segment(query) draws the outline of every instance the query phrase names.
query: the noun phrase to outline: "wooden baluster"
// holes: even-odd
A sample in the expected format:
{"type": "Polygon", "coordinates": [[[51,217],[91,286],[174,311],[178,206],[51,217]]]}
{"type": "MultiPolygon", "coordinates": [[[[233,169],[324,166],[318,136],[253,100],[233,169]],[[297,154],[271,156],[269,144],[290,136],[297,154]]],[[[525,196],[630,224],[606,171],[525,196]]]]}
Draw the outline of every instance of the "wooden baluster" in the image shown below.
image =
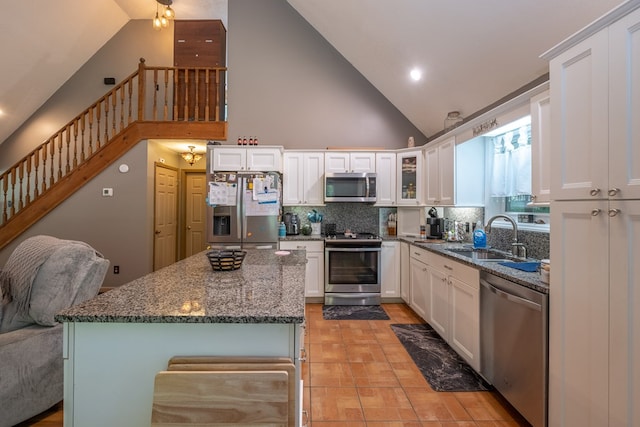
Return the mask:
{"type": "Polygon", "coordinates": [[[194,84],[195,88],[194,93],[194,121],[198,121],[200,105],[199,102],[200,95],[199,97],[199,70],[197,67],[194,71],[194,84]]]}
{"type": "MultiPolygon", "coordinates": [[[[24,195],[24,191],[23,187],[24,183],[24,162],[20,162],[18,170],[19,195],[18,206],[18,211],[22,210],[24,207],[23,201],[24,195]]],[[[16,203],[14,202],[14,207],[16,203]]]]}
{"type": "Polygon", "coordinates": [[[120,88],[120,131],[124,130],[125,124],[124,126],[124,121],[125,103],[124,105],[125,97],[125,84],[121,84],[123,85],[120,88]]]}
{"type": "Polygon", "coordinates": [[[133,94],[132,96],[133,90],[133,83],[130,79],[128,82],[128,119],[127,124],[129,124],[133,121],[132,118],[132,104],[133,94]]]}
{"type": "Polygon", "coordinates": [[[185,87],[184,108],[184,121],[188,121],[189,119],[189,73],[188,69],[185,69],[185,87]]]}
{"type": "Polygon", "coordinates": [[[179,85],[179,71],[178,69],[174,69],[174,84],[173,89],[174,87],[173,108],[173,119],[174,121],[178,121],[179,117],[179,108],[178,104],[180,88],[179,85]]]}
{"type": "Polygon", "coordinates": [[[163,112],[163,120],[165,121],[169,120],[168,103],[168,92],[169,74],[169,70],[165,68],[164,73],[164,100],[163,105],[164,103],[163,112]]]}
{"type": "Polygon", "coordinates": [[[15,210],[16,200],[15,196],[16,178],[16,167],[12,168],[10,173],[11,175],[11,202],[10,217],[13,217],[15,214],[15,210]]]}
{"type": "Polygon", "coordinates": [[[49,181],[50,183],[49,187],[51,187],[55,182],[55,136],[48,141],[48,142],[50,158],[50,177],[49,181]]]}
{"type": "Polygon", "coordinates": [[[220,84],[220,70],[216,68],[215,73],[215,88],[216,86],[215,94],[216,92],[215,101],[215,120],[216,122],[220,120],[221,97],[218,88],[219,90],[220,84]]]}
{"type": "Polygon", "coordinates": [[[154,68],[153,73],[153,92],[152,113],[152,120],[157,122],[157,86],[158,70],[154,68]]]}
{"type": "Polygon", "coordinates": [[[210,100],[210,75],[211,71],[206,69],[205,74],[205,109],[204,120],[206,121],[210,121],[210,106],[209,108],[210,100]]]}
{"type": "Polygon", "coordinates": [[[39,158],[40,148],[39,148],[35,151],[34,156],[34,163],[35,167],[34,174],[34,199],[38,197],[39,195],[39,188],[40,184],[38,180],[38,171],[40,167],[40,163],[39,158]]]}
{"type": "MultiPolygon", "coordinates": [[[[117,133],[117,115],[116,117],[117,109],[117,91],[112,91],[110,92],[111,96],[111,103],[112,109],[111,107],[112,115],[112,128],[111,137],[115,136],[117,133]]],[[[108,142],[108,140],[104,142],[108,142]]]]}
{"type": "MultiPolygon", "coordinates": [[[[57,143],[58,152],[58,162],[57,181],[61,180],[62,174],[62,160],[63,138],[63,133],[61,132],[57,135],[58,139],[58,145],[57,143]]],[[[55,149],[56,141],[56,137],[54,137],[53,144],[55,149]]]]}
{"type": "Polygon", "coordinates": [[[138,73],[138,116],[137,120],[144,121],[145,117],[146,89],[146,73],[145,60],[144,58],[140,58],[138,73]]]}
{"type": "Polygon", "coordinates": [[[93,122],[94,108],[90,107],[88,111],[89,132],[88,151],[88,155],[91,156],[93,152],[93,122]]]}
{"type": "Polygon", "coordinates": [[[26,177],[27,179],[26,190],[25,205],[28,206],[31,202],[31,174],[32,170],[33,154],[31,154],[27,157],[26,164],[26,172],[27,176],[26,177]]]}
{"type": "Polygon", "coordinates": [[[108,94],[103,98],[104,106],[104,140],[102,141],[102,145],[106,144],[109,140],[109,94],[108,94]]]}
{"type": "Polygon", "coordinates": [[[78,149],[78,141],[79,123],[80,119],[76,118],[73,123],[74,135],[73,157],[73,168],[76,169],[78,165],[78,159],[77,155],[78,149]]]}
{"type": "Polygon", "coordinates": [[[101,146],[101,139],[100,132],[101,127],[102,106],[101,108],[102,103],[100,100],[96,105],[95,113],[96,121],[96,134],[95,151],[99,150],[101,146]]]}
{"type": "Polygon", "coordinates": [[[66,149],[65,170],[65,175],[70,173],[71,168],[70,162],[71,156],[71,152],[70,148],[71,142],[71,126],[73,125],[68,125],[65,130],[66,136],[66,149]]]}
{"type": "Polygon", "coordinates": [[[9,176],[5,173],[3,179],[2,177],[3,197],[2,222],[3,224],[7,222],[8,218],[8,200],[7,196],[8,192],[8,184],[9,176]]]}

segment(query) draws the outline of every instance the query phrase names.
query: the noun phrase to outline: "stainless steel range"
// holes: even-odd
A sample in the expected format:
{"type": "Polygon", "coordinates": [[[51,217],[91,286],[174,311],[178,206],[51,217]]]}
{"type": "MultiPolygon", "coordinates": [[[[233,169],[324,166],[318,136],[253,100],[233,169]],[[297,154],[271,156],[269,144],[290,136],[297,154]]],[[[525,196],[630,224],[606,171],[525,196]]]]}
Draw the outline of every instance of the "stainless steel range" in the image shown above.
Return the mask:
{"type": "Polygon", "coordinates": [[[371,233],[356,233],[354,234],[338,234],[325,237],[325,305],[379,305],[381,292],[381,238],[371,233]]]}

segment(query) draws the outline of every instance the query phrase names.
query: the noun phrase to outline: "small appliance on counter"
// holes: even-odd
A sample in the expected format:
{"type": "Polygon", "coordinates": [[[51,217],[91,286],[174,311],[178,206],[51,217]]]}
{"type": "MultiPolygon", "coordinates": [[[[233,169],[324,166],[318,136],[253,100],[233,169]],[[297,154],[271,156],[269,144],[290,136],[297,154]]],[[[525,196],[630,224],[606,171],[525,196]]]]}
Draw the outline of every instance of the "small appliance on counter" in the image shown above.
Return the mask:
{"type": "Polygon", "coordinates": [[[432,207],[428,212],[429,217],[426,220],[426,234],[428,239],[442,239],[445,227],[445,222],[443,218],[438,218],[438,214],[436,208],[432,207]]]}
{"type": "Polygon", "coordinates": [[[298,235],[300,231],[299,222],[299,218],[297,214],[293,214],[289,212],[284,214],[284,222],[287,235],[298,235]]]}

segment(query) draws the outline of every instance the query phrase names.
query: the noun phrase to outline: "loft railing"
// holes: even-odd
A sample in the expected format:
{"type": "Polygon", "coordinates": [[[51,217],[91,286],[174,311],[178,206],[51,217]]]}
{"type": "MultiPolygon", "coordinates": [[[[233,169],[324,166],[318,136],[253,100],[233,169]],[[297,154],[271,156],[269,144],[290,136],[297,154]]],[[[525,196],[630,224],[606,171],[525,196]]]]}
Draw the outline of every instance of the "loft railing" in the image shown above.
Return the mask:
{"type": "Polygon", "coordinates": [[[117,136],[134,123],[146,122],[185,123],[220,122],[225,121],[225,96],[226,68],[147,67],[142,57],[138,69],[84,111],[74,118],[48,139],[0,175],[0,228],[6,226],[22,211],[69,176],[92,157],[97,155],[117,136]]]}

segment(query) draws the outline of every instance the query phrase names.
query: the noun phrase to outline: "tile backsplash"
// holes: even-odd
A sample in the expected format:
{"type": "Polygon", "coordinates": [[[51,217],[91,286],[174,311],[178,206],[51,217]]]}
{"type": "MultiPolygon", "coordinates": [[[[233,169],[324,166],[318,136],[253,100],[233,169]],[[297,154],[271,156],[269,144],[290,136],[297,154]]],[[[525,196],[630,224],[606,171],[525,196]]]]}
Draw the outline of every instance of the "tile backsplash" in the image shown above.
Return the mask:
{"type": "MultiPolygon", "coordinates": [[[[326,223],[335,223],[337,232],[342,232],[348,229],[355,232],[363,232],[386,235],[387,219],[390,213],[395,213],[398,208],[378,207],[371,204],[361,203],[331,203],[324,206],[294,206],[284,207],[284,212],[291,212],[298,215],[301,225],[308,224],[307,214],[314,209],[324,215],[321,231],[324,235],[326,223]]],[[[464,223],[469,223],[470,230],[465,237],[465,241],[471,243],[473,226],[478,220],[485,224],[484,208],[480,207],[467,208],[463,207],[445,207],[437,209],[439,216],[464,223]]],[[[528,256],[537,259],[549,258],[549,233],[525,230],[520,229],[518,233],[519,241],[525,244],[528,256]]],[[[512,230],[508,228],[500,228],[494,227],[487,236],[487,244],[494,248],[507,251],[511,251],[511,242],[512,230]]],[[[425,218],[429,209],[428,206],[425,210],[425,218]]]]}

